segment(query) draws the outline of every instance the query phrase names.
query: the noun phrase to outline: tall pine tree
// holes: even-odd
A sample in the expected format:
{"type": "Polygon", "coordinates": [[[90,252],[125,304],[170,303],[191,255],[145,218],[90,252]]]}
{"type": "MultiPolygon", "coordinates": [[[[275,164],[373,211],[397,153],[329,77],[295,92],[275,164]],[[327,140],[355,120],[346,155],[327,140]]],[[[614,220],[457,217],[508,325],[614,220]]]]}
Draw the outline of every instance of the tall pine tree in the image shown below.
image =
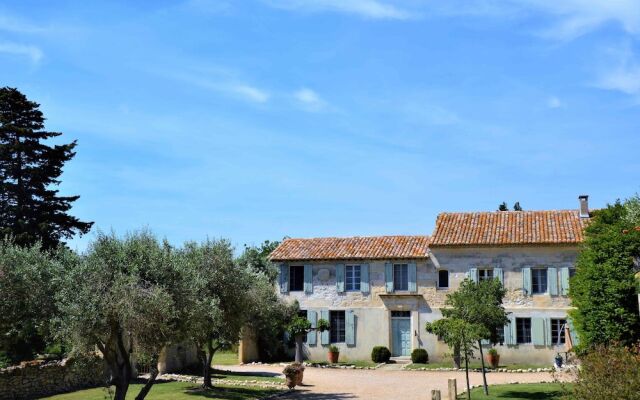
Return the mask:
{"type": "Polygon", "coordinates": [[[63,238],[71,238],[75,233],[83,234],[89,231],[93,222],[84,222],[68,214],[72,204],[80,196],[61,196],[55,187],[59,185],[64,164],[75,156],[76,141],[60,145],[48,145],[47,140],[61,135],[61,133],[44,131],[44,118],[38,104],[29,100],[15,88],[0,88],[0,236],[11,236],[18,245],[29,245],[41,241],[43,248],[55,248],[63,238]]]}

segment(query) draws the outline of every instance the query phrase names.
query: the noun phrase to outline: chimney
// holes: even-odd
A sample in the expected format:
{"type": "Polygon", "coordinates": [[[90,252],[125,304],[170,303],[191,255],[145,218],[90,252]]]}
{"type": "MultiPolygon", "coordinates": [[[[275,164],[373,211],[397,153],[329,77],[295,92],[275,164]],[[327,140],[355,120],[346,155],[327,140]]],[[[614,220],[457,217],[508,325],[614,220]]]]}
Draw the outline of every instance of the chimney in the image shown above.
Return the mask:
{"type": "Polygon", "coordinates": [[[589,218],[589,214],[588,195],[581,195],[578,197],[580,206],[579,209],[579,214],[580,218],[589,218]]]}

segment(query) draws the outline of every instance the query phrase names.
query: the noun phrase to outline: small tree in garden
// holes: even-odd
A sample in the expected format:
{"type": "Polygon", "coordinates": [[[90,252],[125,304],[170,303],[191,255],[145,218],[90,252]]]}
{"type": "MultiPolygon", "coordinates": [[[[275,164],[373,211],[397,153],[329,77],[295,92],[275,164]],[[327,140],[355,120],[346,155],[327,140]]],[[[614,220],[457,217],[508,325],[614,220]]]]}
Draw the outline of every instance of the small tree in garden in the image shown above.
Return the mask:
{"type": "Polygon", "coordinates": [[[303,344],[304,338],[308,333],[316,330],[322,332],[329,329],[329,322],[323,319],[319,319],[315,328],[311,326],[311,322],[307,319],[303,317],[297,316],[292,321],[288,327],[288,331],[295,341],[295,362],[299,363],[303,363],[303,344]]]}

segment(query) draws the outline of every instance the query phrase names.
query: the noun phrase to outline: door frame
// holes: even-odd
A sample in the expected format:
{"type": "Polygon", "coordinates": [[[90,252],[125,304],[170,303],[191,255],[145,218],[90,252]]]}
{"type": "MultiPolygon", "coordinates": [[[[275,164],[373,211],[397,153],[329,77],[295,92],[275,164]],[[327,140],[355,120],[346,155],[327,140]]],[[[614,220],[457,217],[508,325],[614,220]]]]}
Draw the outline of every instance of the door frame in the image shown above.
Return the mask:
{"type": "Polygon", "coordinates": [[[413,346],[413,341],[411,340],[412,324],[412,320],[411,311],[406,310],[402,310],[402,312],[407,312],[409,316],[393,316],[394,311],[390,311],[389,316],[391,336],[391,352],[393,357],[406,357],[410,356],[413,346]],[[408,321],[408,327],[410,337],[409,342],[408,355],[396,355],[397,353],[395,347],[395,342],[394,338],[395,336],[393,320],[403,320],[408,321]]]}

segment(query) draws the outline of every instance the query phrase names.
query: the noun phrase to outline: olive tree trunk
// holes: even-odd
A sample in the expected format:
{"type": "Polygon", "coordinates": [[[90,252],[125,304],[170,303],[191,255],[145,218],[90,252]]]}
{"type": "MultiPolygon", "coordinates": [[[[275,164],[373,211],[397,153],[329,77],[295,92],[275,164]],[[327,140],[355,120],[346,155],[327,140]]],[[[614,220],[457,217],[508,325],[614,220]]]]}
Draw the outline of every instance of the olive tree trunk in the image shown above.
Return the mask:
{"type": "Polygon", "coordinates": [[[300,334],[295,336],[295,362],[300,363],[304,362],[303,361],[303,346],[304,334],[300,334]]]}
{"type": "Polygon", "coordinates": [[[488,388],[486,376],[485,365],[485,361],[484,359],[482,345],[481,340],[479,340],[478,343],[480,355],[482,371],[483,383],[483,387],[484,393],[487,397],[489,393],[488,388]]]}

